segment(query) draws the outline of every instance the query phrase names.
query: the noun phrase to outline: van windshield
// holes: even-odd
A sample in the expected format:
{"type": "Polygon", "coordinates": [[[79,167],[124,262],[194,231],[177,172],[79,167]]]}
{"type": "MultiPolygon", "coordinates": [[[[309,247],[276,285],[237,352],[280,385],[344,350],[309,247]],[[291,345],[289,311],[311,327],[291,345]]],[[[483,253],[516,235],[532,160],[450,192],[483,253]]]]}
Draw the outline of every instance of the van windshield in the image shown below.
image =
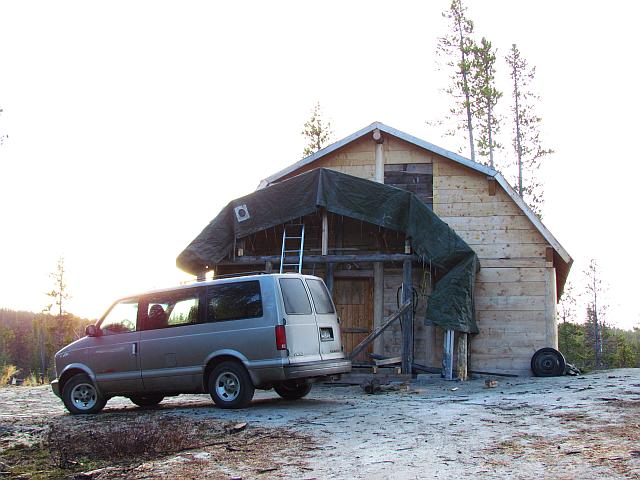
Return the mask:
{"type": "Polygon", "coordinates": [[[335,312],[329,293],[323,281],[312,279],[307,279],[307,285],[309,286],[317,314],[331,314],[335,312]]]}

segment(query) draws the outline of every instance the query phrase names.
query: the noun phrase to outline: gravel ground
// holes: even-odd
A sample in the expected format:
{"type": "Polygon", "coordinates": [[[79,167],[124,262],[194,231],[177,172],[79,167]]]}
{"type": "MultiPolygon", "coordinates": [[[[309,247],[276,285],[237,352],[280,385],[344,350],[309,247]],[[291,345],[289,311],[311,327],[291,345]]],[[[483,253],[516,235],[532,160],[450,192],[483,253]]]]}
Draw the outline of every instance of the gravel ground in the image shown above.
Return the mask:
{"type": "MultiPolygon", "coordinates": [[[[300,401],[284,401],[272,392],[257,392],[250,408],[234,411],[216,409],[207,395],[194,395],[169,398],[149,414],[212,419],[234,423],[245,422],[257,432],[250,438],[254,448],[242,451],[227,448],[229,458],[219,456],[211,446],[147,462],[126,474],[126,478],[150,478],[180,476],[187,478],[345,478],[370,479],[458,478],[472,476],[479,478],[640,478],[640,369],[620,369],[581,376],[544,379],[530,378],[493,378],[498,381],[496,388],[486,388],[484,377],[464,382],[446,382],[435,376],[422,377],[404,388],[373,395],[366,394],[357,386],[315,385],[308,397],[300,401]],[[245,467],[258,457],[263,461],[254,468],[245,467]],[[295,435],[300,440],[284,442],[295,435]]],[[[60,401],[45,387],[7,387],[0,390],[0,443],[0,449],[19,440],[27,442],[51,420],[77,421],[66,413],[60,401]]],[[[128,418],[138,409],[125,399],[111,399],[104,412],[128,418]]],[[[103,478],[116,477],[107,472],[103,478]]]]}

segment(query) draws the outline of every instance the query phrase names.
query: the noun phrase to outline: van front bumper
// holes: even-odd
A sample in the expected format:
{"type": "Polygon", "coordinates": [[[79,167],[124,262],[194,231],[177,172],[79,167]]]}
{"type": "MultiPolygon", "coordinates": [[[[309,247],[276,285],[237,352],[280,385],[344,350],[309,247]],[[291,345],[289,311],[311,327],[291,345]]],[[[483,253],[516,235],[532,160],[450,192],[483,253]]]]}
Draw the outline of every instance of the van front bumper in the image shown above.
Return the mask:
{"type": "Polygon", "coordinates": [[[50,384],[54,394],[58,397],[61,398],[60,388],[59,387],[59,383],[58,379],[54,379],[50,384]]]}
{"type": "Polygon", "coordinates": [[[285,379],[294,379],[305,378],[322,377],[342,374],[350,372],[352,367],[350,360],[342,359],[337,360],[327,360],[315,362],[295,364],[284,366],[284,371],[285,379]]]}

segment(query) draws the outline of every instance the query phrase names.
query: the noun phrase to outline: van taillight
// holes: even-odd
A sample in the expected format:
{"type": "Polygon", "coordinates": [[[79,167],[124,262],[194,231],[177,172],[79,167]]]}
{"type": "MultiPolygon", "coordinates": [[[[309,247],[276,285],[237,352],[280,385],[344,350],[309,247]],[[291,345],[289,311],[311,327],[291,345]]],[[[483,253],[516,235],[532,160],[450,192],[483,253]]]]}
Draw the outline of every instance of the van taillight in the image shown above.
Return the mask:
{"type": "Polygon", "coordinates": [[[287,350],[286,334],[285,327],[284,325],[278,325],[275,327],[276,345],[277,350],[287,350]]]}

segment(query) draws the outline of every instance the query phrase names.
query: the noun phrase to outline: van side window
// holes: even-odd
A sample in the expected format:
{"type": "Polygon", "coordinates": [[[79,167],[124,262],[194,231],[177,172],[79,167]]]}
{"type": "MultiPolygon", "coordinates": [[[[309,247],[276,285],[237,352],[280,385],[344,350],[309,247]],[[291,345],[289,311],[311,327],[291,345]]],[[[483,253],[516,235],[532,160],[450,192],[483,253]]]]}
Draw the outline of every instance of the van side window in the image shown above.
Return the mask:
{"type": "Polygon", "coordinates": [[[144,329],[148,330],[193,324],[198,323],[198,298],[197,293],[186,296],[183,294],[179,296],[167,294],[151,297],[148,302],[144,329]]]}
{"type": "Polygon", "coordinates": [[[138,302],[136,298],[131,300],[125,300],[115,304],[100,324],[100,328],[103,335],[109,335],[136,331],[136,323],[138,308],[138,302]]]}
{"type": "Polygon", "coordinates": [[[311,293],[315,308],[317,314],[330,314],[335,313],[331,298],[323,281],[311,279],[307,279],[306,281],[311,293]]]}
{"type": "Polygon", "coordinates": [[[263,311],[260,287],[259,281],[248,281],[246,282],[240,282],[216,285],[211,286],[207,290],[207,322],[212,322],[262,317],[263,311]]]}
{"type": "Polygon", "coordinates": [[[307,293],[307,292],[300,278],[280,278],[279,280],[285,307],[286,314],[311,314],[311,307],[307,293]]]}

